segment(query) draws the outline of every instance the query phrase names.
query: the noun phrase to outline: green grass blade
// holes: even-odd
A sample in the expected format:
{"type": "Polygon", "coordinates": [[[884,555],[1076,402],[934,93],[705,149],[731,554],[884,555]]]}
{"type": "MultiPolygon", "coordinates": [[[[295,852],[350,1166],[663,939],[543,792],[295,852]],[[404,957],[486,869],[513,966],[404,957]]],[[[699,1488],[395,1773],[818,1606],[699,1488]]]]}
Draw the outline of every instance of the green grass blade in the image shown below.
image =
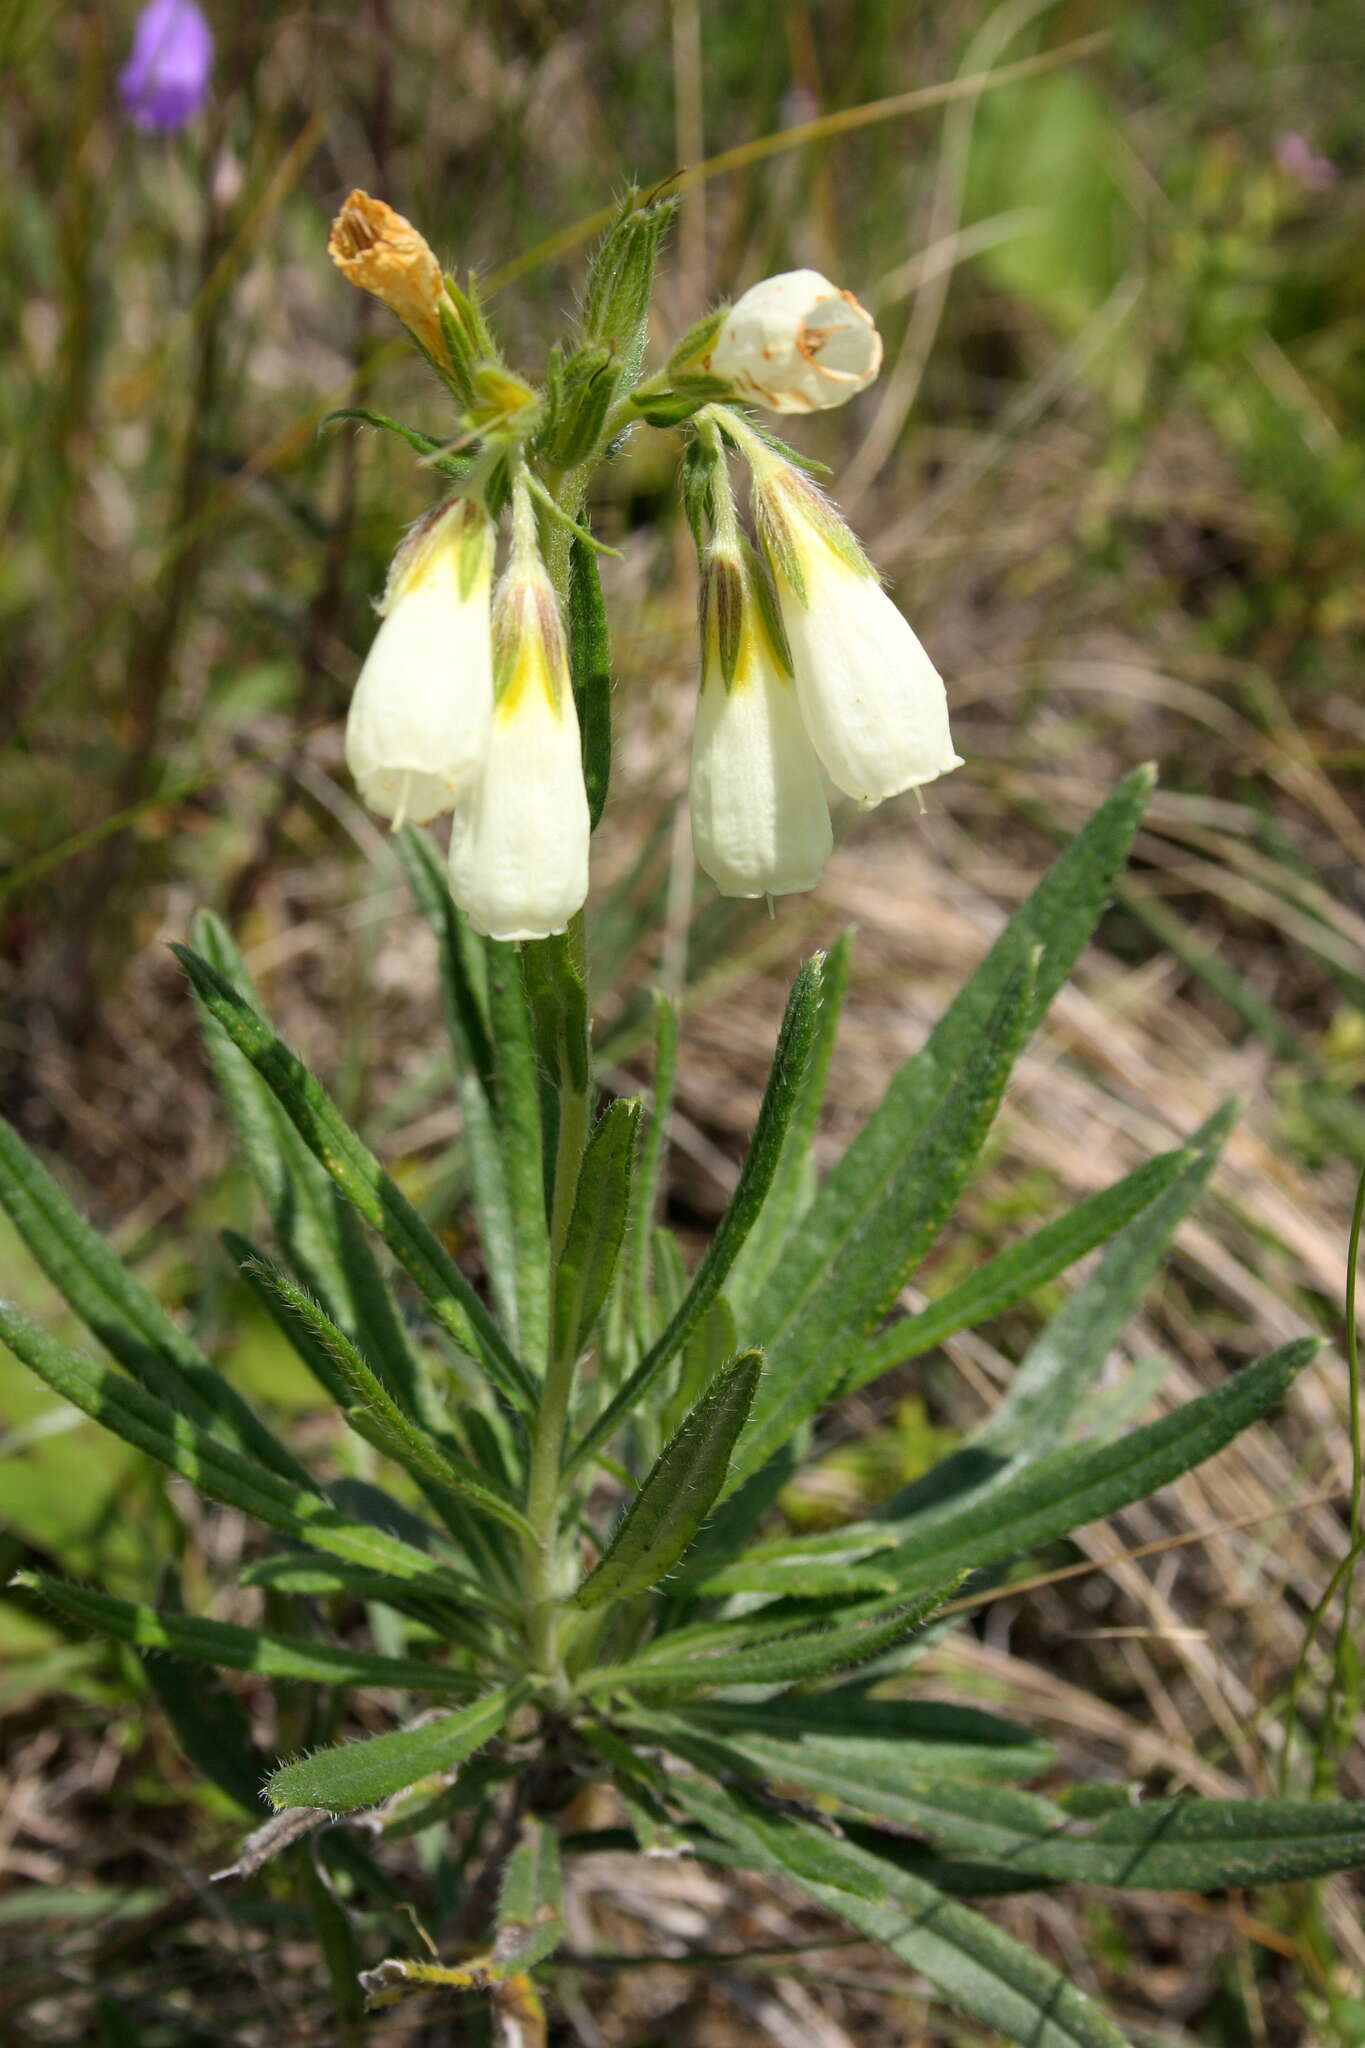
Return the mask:
{"type": "Polygon", "coordinates": [[[535,1386],[472,1287],[425,1222],[341,1116],[314,1076],[223,978],[188,947],[175,946],[175,952],[208,1009],[273,1090],[299,1132],[344,1195],[388,1245],[420,1289],[434,1318],[519,1406],[530,1406],[535,1386]]]}
{"type": "Polygon", "coordinates": [[[619,1099],[610,1104],[591,1132],[581,1165],[570,1218],[554,1280],[552,1323],[555,1357],[577,1358],[589,1339],[610,1288],[625,1233],[642,1107],[637,1099],[619,1099]]]}
{"type": "Polygon", "coordinates": [[[478,1687],[478,1677],[414,1659],[392,1657],[158,1609],[56,1579],[42,1572],[17,1573],[11,1584],[31,1590],[63,1616],[96,1633],[131,1644],[138,1649],[161,1652],[221,1667],[328,1684],[382,1686],[464,1696],[478,1687]]]}
{"type": "Polygon", "coordinates": [[[574,1595],[575,1605],[591,1609],[610,1599],[624,1600],[658,1583],[681,1559],[724,1484],[732,1451],[746,1420],[762,1368],[761,1354],[750,1350],[730,1362],[666,1446],[639,1489],[602,1558],[574,1595]]]}
{"type": "Polygon", "coordinates": [[[306,1806],[337,1812],[373,1805],[428,1776],[453,1770],[493,1737],[507,1720],[519,1696],[515,1688],[499,1687],[460,1711],[419,1726],[319,1751],[274,1773],[266,1787],[267,1796],[275,1807],[306,1806]]]}
{"type": "Polygon", "coordinates": [[[205,1430],[298,1483],[310,1484],[306,1471],[186,1335],[146,1287],[127,1270],[74,1207],[5,1120],[0,1117],[0,1201],[44,1272],[88,1329],[144,1388],[190,1418],[205,1430]]]}
{"type": "Polygon", "coordinates": [[[1080,1202],[1069,1213],[986,1261],[952,1290],[872,1340],[859,1356],[844,1385],[844,1392],[853,1392],[888,1371],[928,1351],[958,1331],[975,1326],[1000,1313],[1058,1275],[1117,1232],[1160,1196],[1197,1156],[1187,1148],[1153,1158],[1110,1187],[1080,1202]]]}
{"type": "Polygon", "coordinates": [[[934,1984],[954,2006],[1025,2048],[1126,2048],[1124,2037],[1106,2015],[1047,1962],[975,1912],[940,1893],[919,1878],[849,1842],[825,1835],[823,1857],[838,1876],[834,1884],[809,1877],[804,1854],[791,1854],[790,1837],[812,1833],[811,1824],[692,1774],[668,1780],[670,1796],[677,1806],[733,1853],[722,1858],[768,1874],[791,1878],[820,1904],[891,1950],[900,1960],[934,1984]]]}
{"type": "Polygon", "coordinates": [[[864,1186],[861,1205],[829,1249],[825,1264],[804,1274],[797,1310],[773,1334],[767,1372],[731,1474],[731,1490],[756,1473],[824,1405],[846,1371],[851,1344],[874,1324],[936,1239],[978,1157],[1034,1013],[1034,959],[1029,956],[1009,980],[946,1097],[922,1130],[904,1133],[900,1157],[874,1191],[864,1186]]]}
{"type": "Polygon", "coordinates": [[[716,1297],[764,1203],[781,1156],[785,1135],[798,1103],[814,1045],[823,989],[824,956],[818,953],[800,969],[789,998],[759,1116],[736,1188],[684,1299],[650,1350],[575,1448],[566,1468],[572,1470],[601,1445],[605,1444],[679,1352],[716,1297]]]}

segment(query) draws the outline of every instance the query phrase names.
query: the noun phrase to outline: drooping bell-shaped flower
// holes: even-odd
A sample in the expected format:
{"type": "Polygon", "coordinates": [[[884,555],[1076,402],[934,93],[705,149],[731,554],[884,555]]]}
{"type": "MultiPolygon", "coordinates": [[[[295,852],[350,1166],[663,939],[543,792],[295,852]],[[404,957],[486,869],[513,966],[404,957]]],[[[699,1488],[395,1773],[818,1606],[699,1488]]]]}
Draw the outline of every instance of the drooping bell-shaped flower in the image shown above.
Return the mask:
{"type": "Polygon", "coordinates": [[[395,824],[424,823],[450,809],[478,773],[487,747],[493,699],[490,599],[494,538],[489,516],[474,499],[457,499],[410,532],[393,562],[382,607],[382,621],[355,686],[346,727],[346,763],[367,806],[395,824]]]}
{"type": "Polygon", "coordinates": [[[711,374],[726,380],[740,397],[781,413],[804,413],[838,406],[864,389],[876,378],[882,363],[882,342],[872,318],[854,297],[811,269],[772,276],[751,288],[733,305],[712,345],[706,365],[711,374]]]}
{"type": "Polygon", "coordinates": [[[449,872],[452,896],[480,932],[499,940],[536,940],[564,930],[587,898],[590,822],[581,758],[581,744],[562,623],[555,593],[535,546],[533,515],[523,494],[516,509],[513,550],[494,599],[494,705],[483,769],[468,798],[457,810],[451,837],[449,872]]]}
{"type": "Polygon", "coordinates": [[[123,107],[134,126],[147,131],[172,132],[184,126],[198,111],[209,92],[215,43],[206,17],[193,0],[148,0],[137,18],[130,55],[118,78],[119,92],[123,107]]]}
{"type": "Polygon", "coordinates": [[[783,894],[815,886],[832,849],[831,827],[818,758],[805,731],[790,673],[779,650],[780,627],[770,611],[771,598],[758,580],[763,571],[730,548],[717,546],[708,551],[702,582],[702,679],[694,732],[689,791],[693,844],[697,860],[724,895],[742,897],[783,894]]]}
{"type": "Polygon", "coordinates": [[[743,444],[753,472],[755,515],[773,575],[804,725],[832,783],[861,804],[874,803],[933,780],[962,763],[952,744],[944,683],[914,632],[892,601],[846,524],[813,483],[752,436],[743,444]]]}

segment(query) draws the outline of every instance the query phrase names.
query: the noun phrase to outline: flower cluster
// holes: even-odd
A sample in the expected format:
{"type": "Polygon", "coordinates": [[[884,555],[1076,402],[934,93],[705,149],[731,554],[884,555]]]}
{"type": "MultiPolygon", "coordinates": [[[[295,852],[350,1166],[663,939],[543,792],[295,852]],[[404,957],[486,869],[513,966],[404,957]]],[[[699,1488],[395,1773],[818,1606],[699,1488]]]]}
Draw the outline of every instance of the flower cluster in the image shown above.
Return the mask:
{"type": "MultiPolygon", "coordinates": [[[[595,545],[581,524],[585,469],[636,418],[678,428],[685,438],[684,492],[701,555],[701,683],[692,756],[689,805],[696,857],[722,893],[750,898],[814,887],[833,848],[832,802],[867,808],[957,767],[942,680],[841,516],[793,460],[732,405],[749,398],[777,411],[810,411],[842,403],[877,375],[882,343],[858,302],[809,270],[767,280],[685,338],[658,379],[622,387],[617,329],[638,349],[658,226],[647,211],[627,212],[607,242],[591,328],[577,354],[554,359],[544,392],[521,382],[498,359],[473,291],[461,292],[413,226],[382,202],[354,192],[334,225],[329,250],[344,274],[390,306],[464,405],[463,429],[475,452],[442,464],[459,489],[408,535],[391,568],[379,629],[354,690],[345,754],[363,801],[396,827],[451,814],[449,873],[452,896],[479,930],[499,940],[531,940],[564,930],[587,897],[590,835],[605,777],[598,772],[591,815],[584,769],[603,719],[580,726],[561,599],[541,552],[550,534],[579,550],[595,545]],[[750,471],[753,541],[742,533],[729,470],[736,455],[750,471]],[[509,558],[494,584],[499,516],[510,507],[509,558]],[[580,476],[566,500],[565,470],[580,476]]],[[[605,661],[586,662],[606,690],[605,661]]]]}

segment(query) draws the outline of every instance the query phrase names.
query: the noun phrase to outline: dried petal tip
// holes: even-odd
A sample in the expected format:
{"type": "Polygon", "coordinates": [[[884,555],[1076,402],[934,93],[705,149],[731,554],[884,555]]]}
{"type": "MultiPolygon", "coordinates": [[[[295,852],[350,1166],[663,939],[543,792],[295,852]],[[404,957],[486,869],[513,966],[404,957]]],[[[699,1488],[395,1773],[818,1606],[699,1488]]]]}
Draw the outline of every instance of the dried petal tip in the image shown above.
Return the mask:
{"type": "Polygon", "coordinates": [[[384,202],[355,189],[332,224],[327,250],[335,264],[352,283],[380,298],[439,362],[447,358],[438,309],[444,292],[441,267],[432,249],[413,225],[384,202]]]}
{"type": "Polygon", "coordinates": [[[882,343],[873,320],[856,299],[813,270],[801,270],[765,279],[742,296],[726,318],[705,367],[728,382],[738,394],[776,412],[808,412],[836,407],[867,387],[876,378],[882,363],[882,343]]]}

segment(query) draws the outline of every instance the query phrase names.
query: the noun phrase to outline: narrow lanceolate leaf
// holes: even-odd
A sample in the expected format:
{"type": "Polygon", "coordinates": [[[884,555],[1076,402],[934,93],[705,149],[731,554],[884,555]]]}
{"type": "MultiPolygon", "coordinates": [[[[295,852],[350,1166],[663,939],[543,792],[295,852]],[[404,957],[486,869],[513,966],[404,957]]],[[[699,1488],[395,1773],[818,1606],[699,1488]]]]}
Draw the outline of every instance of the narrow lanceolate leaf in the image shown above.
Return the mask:
{"type": "Polygon", "coordinates": [[[763,1807],[750,1797],[691,1775],[669,1778],[670,1796],[692,1821],[708,1832],[695,1843],[701,1853],[772,1875],[789,1877],[825,1908],[883,1945],[936,1986],[952,2005],[1027,2048],[1126,2048],[1124,2037],[1100,2009],[1038,1955],[977,1914],[896,1865],[846,1841],[826,1835],[822,1855],[836,1882],[820,1882],[807,1875],[804,1854],[791,1852],[790,1839],[800,1833],[803,1851],[813,1826],[789,1812],[763,1807]]]}
{"type": "MultiPolygon", "coordinates": [[[[1075,1817],[1053,1801],[1012,1787],[960,1781],[901,1752],[899,1743],[829,1734],[790,1736],[759,1726],[755,1716],[752,1727],[726,1730],[712,1760],[761,1786],[788,1786],[928,1839],[946,1849],[982,1856],[1036,1880],[1092,1883],[1125,1888],[1204,1890],[1314,1876],[1365,1864],[1365,1805],[1288,1804],[1264,1800],[1147,1800],[1110,1812],[1096,1823],[1075,1817]]],[[[674,1721],[674,1731],[686,1732],[690,1716],[674,1721]]]]}
{"type": "Polygon", "coordinates": [[[490,1376],[520,1405],[530,1405],[534,1385],[469,1282],[422,1218],[343,1119],[315,1077],[223,978],[188,947],[173,947],[204,1004],[277,1095],[296,1128],[348,1200],[386,1242],[422,1292],[433,1316],[466,1352],[480,1359],[490,1376]]]}
{"type": "Polygon", "coordinates": [[[517,1323],[520,1356],[538,1362],[546,1357],[550,1317],[550,1267],[541,1094],[542,1081],[536,1053],[533,1021],[517,947],[484,939],[490,1032],[493,1039],[500,1157],[508,1204],[516,1279],[517,1323]]]}
{"type": "Polygon", "coordinates": [[[372,1805],[433,1774],[453,1770],[499,1731],[519,1698],[515,1688],[500,1687],[462,1710],[415,1727],[323,1750],[273,1773],[265,1790],[275,1807],[307,1806],[339,1812],[372,1805]]]}
{"type": "Polygon", "coordinates": [[[823,991],[824,955],[817,954],[800,969],[789,998],[759,1116],[736,1188],[684,1299],[644,1358],[581,1440],[569,1462],[571,1468],[607,1442],[678,1353],[716,1297],[764,1203],[780,1160],[785,1136],[800,1097],[814,1046],[823,991]]]}
{"type": "Polygon", "coordinates": [[[846,1683],[826,1692],[796,1693],[751,1704],[732,1701],[695,1703],[677,1716],[678,1725],[713,1732],[736,1743],[756,1734],[786,1745],[837,1747],[846,1741],[857,1751],[895,1757],[906,1772],[923,1776],[966,1778],[1029,1778],[1041,1776],[1056,1763],[1053,1746],[1030,1730],[983,1710],[935,1701],[873,1698],[846,1683]]]}
{"type": "Polygon", "coordinates": [[[1054,1316],[1014,1374],[1005,1396],[975,1441],[1014,1451],[1054,1445],[1070,1424],[1080,1400],[1089,1391],[1162,1260],[1171,1238],[1206,1186],[1235,1117],[1236,1103],[1224,1103],[1194,1136],[1189,1149],[1193,1155],[1169,1187],[1111,1240],[1093,1273],[1054,1316]]]}
{"type": "MultiPolygon", "coordinates": [[[[430,1420],[440,1412],[424,1366],[414,1351],[378,1257],[357,1216],[298,1133],[272,1091],[197,995],[195,1003],[208,1056],[234,1125],[241,1155],[264,1200],[279,1252],[296,1277],[320,1299],[338,1325],[371,1355],[391,1391],[416,1419],[430,1420]]],[[[200,952],[267,1024],[268,1019],[241,954],[225,924],[211,912],[200,911],[192,922],[192,939],[200,952]]]]}
{"type": "Polygon", "coordinates": [[[414,1424],[396,1403],[364,1357],[307,1292],[265,1261],[256,1261],[256,1271],[296,1323],[329,1361],[341,1388],[343,1413],[357,1433],[424,1483],[455,1494],[482,1513],[523,1535],[529,1530],[521,1511],[491,1488],[467,1459],[414,1424]]]}
{"type": "Polygon", "coordinates": [[[814,1196],[816,1182],[812,1146],[820,1115],[828,1072],[842,1015],[852,948],[852,934],[845,930],[833,943],[826,958],[821,1002],[811,1054],[798,1101],[787,1133],[769,1194],[726,1283],[726,1293],[735,1310],[747,1323],[748,1313],[777,1262],[791,1232],[814,1196]]]}
{"type": "Polygon", "coordinates": [[[163,1610],[101,1593],[36,1572],[23,1572],[10,1582],[36,1592],[62,1615],[95,1632],[132,1645],[222,1667],[330,1684],[380,1686],[467,1696],[481,1681],[473,1674],[447,1670],[415,1659],[395,1658],[163,1610]]]}
{"type": "Polygon", "coordinates": [[[610,1599],[625,1599],[658,1583],[678,1563],[724,1484],[733,1448],[747,1418],[762,1367],[761,1354],[750,1350],[731,1361],[666,1446],[634,1498],[604,1555],[574,1596],[576,1605],[593,1608],[610,1599]]]}
{"type": "Polygon", "coordinates": [[[444,1012],[454,1058],[456,1092],[460,1107],[461,1130],[493,1298],[510,1332],[521,1342],[515,1240],[504,1161],[498,1135],[494,1056],[484,1000],[476,991],[473,952],[478,943],[451,900],[440,856],[425,830],[408,826],[392,841],[406,872],[411,891],[436,940],[444,1012]]]}
{"type": "Polygon", "coordinates": [[[1077,836],[1002,933],[979,968],[950,1004],[921,1050],[900,1068],[881,1102],[823,1184],[760,1295],[750,1328],[773,1357],[778,1335],[801,1316],[806,1296],[838,1268],[844,1243],[878,1208],[910,1142],[925,1131],[979,1039],[1006,989],[1035,950],[1040,949],[1024,1036],[1028,1035],[1064,981],[1094,929],[1126,857],[1154,779],[1148,768],[1128,776],[1077,836]]]}
{"type": "Polygon", "coordinates": [[[588,1341],[610,1287],[625,1231],[641,1111],[639,1100],[623,1099],[611,1103],[593,1130],[583,1158],[569,1224],[554,1280],[553,1333],[557,1357],[577,1357],[588,1341]]]}
{"type": "Polygon", "coordinates": [[[192,1419],[207,1431],[298,1483],[311,1485],[305,1469],[254,1413],[142,1283],[126,1269],[72,1205],[8,1123],[0,1117],[0,1202],[43,1270],[88,1329],[143,1387],[192,1419]]]}
{"type": "Polygon", "coordinates": [[[651,1323],[651,1253],[677,1075],[679,1024],[677,1007],[657,990],[652,997],[654,1012],[654,1055],[651,1104],[632,1186],[625,1249],[628,1283],[618,1289],[613,1302],[612,1322],[613,1350],[623,1349],[625,1326],[630,1325],[637,1344],[643,1350],[654,1333],[651,1323]]]}
{"type": "MultiPolygon", "coordinates": [[[[938,1236],[983,1146],[1016,1058],[1034,1015],[1034,958],[1029,955],[1006,986],[952,1087],[922,1129],[908,1135],[899,1160],[880,1183],[876,1205],[853,1217],[826,1266],[808,1275],[793,1308],[772,1335],[768,1372],[731,1474],[732,1488],[759,1471],[825,1403],[846,1372],[851,1346],[873,1326],[938,1236]]],[[[761,1303],[754,1317],[756,1331],[763,1331],[761,1303]]]]}
{"type": "Polygon", "coordinates": [[[595,552],[586,542],[576,536],[571,544],[567,620],[572,683],[581,736],[583,765],[591,827],[597,828],[608,793],[612,758],[610,637],[595,552]]]}
{"type": "Polygon", "coordinates": [[[552,1824],[534,1818],[523,1821],[521,1837],[506,1864],[500,1893],[492,1958],[498,1975],[503,1976],[528,1970],[547,1957],[563,1938],[561,1865],[558,1838],[552,1824]]]}
{"type": "Polygon", "coordinates": [[[585,1691],[648,1690],[682,1698],[696,1692],[756,1684],[777,1686],[806,1681],[868,1661],[914,1634],[951,1595],[965,1574],[961,1571],[915,1598],[867,1603],[841,1621],[822,1621],[782,1635],[769,1635],[752,1646],[710,1651],[696,1641],[684,1648],[680,1638],[666,1635],[625,1665],[601,1668],[584,1678],[585,1691]]]}
{"type": "Polygon", "coordinates": [[[922,1575],[941,1573],[948,1564],[969,1559],[975,1569],[996,1565],[1091,1522],[1149,1494],[1209,1458],[1282,1400],[1297,1374],[1320,1348],[1315,1338],[1299,1339],[1240,1371],[1231,1380],[1110,1444],[1072,1446],[1032,1463],[997,1487],[985,1486],[970,1497],[886,1526],[900,1530],[900,1547],[879,1559],[895,1568],[901,1586],[917,1584],[922,1575]]]}
{"type": "Polygon", "coordinates": [[[843,1390],[852,1392],[893,1368],[923,1354],[962,1329],[971,1328],[999,1314],[1071,1266],[1150,1206],[1195,1159],[1196,1153],[1188,1148],[1158,1156],[1095,1196],[1085,1199],[1062,1217],[978,1266],[966,1279],[919,1312],[901,1320],[869,1342],[856,1359],[843,1390]]]}
{"type": "Polygon", "coordinates": [[[69,1349],[28,1320],[9,1303],[0,1302],[0,1339],[52,1389],[110,1431],[172,1469],[209,1496],[252,1515],[296,1541],[447,1595],[453,1586],[437,1561],[382,1529],[347,1519],[317,1493],[296,1485],[215,1438],[130,1379],[69,1349]]]}

